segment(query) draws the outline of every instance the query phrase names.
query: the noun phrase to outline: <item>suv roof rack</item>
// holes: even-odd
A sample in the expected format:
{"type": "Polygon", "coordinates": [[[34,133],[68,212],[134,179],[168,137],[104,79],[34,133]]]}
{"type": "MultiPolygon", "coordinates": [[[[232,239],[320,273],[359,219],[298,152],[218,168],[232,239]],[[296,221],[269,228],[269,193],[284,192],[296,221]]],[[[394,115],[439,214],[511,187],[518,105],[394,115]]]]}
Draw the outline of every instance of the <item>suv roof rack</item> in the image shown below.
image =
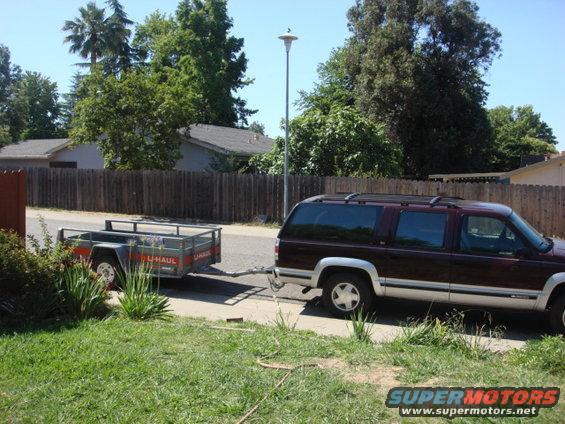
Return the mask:
{"type": "Polygon", "coordinates": [[[317,202],[328,201],[346,201],[344,202],[355,201],[360,203],[369,202],[392,203],[398,203],[404,206],[413,205],[427,205],[431,207],[439,206],[454,207],[459,207],[457,203],[463,199],[459,197],[449,196],[434,196],[412,195],[398,194],[376,193],[356,193],[341,193],[317,196],[312,200],[317,202]]]}

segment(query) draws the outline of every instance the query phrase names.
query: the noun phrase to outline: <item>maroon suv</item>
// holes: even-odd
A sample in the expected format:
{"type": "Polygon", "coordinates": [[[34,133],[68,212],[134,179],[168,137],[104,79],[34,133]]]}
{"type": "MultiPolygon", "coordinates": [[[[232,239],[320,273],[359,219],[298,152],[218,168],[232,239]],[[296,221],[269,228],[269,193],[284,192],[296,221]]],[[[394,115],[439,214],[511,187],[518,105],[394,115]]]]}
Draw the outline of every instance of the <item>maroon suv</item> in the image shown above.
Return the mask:
{"type": "Polygon", "coordinates": [[[402,298],[473,305],[529,311],[549,311],[551,324],[557,332],[565,333],[565,241],[544,237],[507,206],[491,203],[465,200],[458,198],[353,193],[344,195],[323,195],[304,200],[294,208],[280,231],[275,249],[276,263],[275,275],[277,284],[292,283],[310,288],[322,288],[324,305],[336,316],[347,316],[359,309],[370,308],[375,296],[402,298]]]}

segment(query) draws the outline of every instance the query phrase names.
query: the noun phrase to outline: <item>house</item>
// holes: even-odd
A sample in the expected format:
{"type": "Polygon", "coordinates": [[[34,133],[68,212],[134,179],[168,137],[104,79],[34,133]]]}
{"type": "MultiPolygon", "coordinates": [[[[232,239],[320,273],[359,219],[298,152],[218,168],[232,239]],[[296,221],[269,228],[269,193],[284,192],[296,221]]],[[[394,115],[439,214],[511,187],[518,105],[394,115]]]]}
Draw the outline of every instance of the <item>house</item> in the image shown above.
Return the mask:
{"type": "Polygon", "coordinates": [[[435,174],[428,177],[431,180],[446,182],[489,182],[509,184],[539,185],[558,186],[565,186],[565,151],[560,154],[550,157],[534,158],[530,157],[526,158],[522,158],[521,162],[524,166],[509,172],[478,173],[458,174],[435,174]]]}
{"type": "MultiPolygon", "coordinates": [[[[196,124],[187,129],[181,129],[177,132],[182,140],[180,150],[182,157],[176,164],[175,169],[190,171],[203,171],[210,170],[211,165],[219,155],[231,155],[243,158],[271,151],[275,140],[248,130],[210,125],[196,124]]],[[[102,156],[96,144],[84,144],[72,146],[70,139],[44,139],[42,140],[27,140],[14,144],[6,146],[0,149],[0,168],[40,167],[63,168],[100,169],[104,168],[102,156]]]]}
{"type": "Polygon", "coordinates": [[[551,157],[546,160],[508,172],[504,173],[499,180],[504,183],[534,185],[549,185],[565,187],[565,154],[563,151],[560,155],[551,157]]]}

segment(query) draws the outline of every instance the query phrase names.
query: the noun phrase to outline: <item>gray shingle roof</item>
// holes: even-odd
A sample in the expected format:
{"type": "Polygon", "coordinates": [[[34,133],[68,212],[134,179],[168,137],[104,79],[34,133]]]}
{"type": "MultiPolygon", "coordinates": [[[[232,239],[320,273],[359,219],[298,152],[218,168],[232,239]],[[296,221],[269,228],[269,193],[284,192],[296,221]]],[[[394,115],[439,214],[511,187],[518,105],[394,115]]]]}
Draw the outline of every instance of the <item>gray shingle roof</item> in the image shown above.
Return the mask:
{"type": "Polygon", "coordinates": [[[27,140],[19,142],[15,144],[8,145],[0,149],[0,158],[5,159],[9,159],[13,158],[20,159],[49,159],[52,155],[54,153],[64,148],[68,144],[70,143],[70,140],[66,138],[62,138],[58,139],[45,139],[27,140]]]}
{"type": "MultiPolygon", "coordinates": [[[[265,153],[270,152],[274,144],[274,140],[268,137],[253,132],[248,130],[210,125],[199,124],[190,126],[190,141],[196,144],[221,153],[231,153],[239,155],[249,156],[255,154],[265,153]]],[[[0,159],[48,159],[56,152],[67,146],[71,141],[67,138],[49,139],[27,140],[6,146],[0,149],[0,159]]],[[[182,135],[186,136],[186,129],[178,130],[182,135]]]]}
{"type": "MultiPolygon", "coordinates": [[[[198,124],[190,126],[190,137],[194,143],[224,153],[232,153],[240,155],[250,155],[270,152],[274,144],[274,140],[268,137],[253,132],[249,130],[211,125],[198,124]]],[[[181,134],[186,135],[186,129],[180,129],[181,134]]]]}

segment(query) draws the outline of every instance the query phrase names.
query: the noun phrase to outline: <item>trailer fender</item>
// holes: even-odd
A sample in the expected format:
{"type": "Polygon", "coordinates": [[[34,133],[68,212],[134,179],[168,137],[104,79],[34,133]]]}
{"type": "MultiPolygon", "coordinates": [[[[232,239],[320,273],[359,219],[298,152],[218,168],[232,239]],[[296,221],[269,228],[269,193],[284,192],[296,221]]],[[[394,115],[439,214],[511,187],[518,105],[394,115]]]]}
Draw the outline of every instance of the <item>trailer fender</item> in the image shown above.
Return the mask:
{"type": "Polygon", "coordinates": [[[115,254],[116,257],[120,265],[124,271],[129,270],[129,261],[128,248],[120,244],[106,243],[102,243],[94,246],[91,253],[90,259],[93,260],[99,255],[106,254],[115,254]]]}

